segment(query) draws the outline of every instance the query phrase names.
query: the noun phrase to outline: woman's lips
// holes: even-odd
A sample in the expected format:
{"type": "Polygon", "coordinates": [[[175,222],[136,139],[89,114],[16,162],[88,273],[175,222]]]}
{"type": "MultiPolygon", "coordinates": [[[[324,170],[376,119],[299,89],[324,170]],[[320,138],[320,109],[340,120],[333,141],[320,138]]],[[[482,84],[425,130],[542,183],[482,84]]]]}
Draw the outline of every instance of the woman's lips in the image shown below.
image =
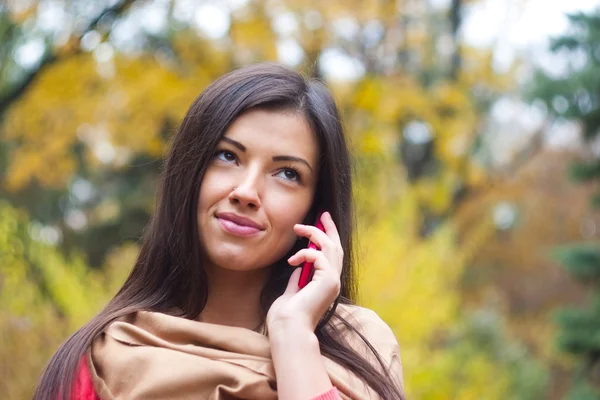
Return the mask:
{"type": "Polygon", "coordinates": [[[238,236],[251,236],[261,231],[260,229],[250,226],[240,225],[234,222],[227,219],[217,217],[218,220],[222,228],[227,232],[233,235],[238,236]]]}

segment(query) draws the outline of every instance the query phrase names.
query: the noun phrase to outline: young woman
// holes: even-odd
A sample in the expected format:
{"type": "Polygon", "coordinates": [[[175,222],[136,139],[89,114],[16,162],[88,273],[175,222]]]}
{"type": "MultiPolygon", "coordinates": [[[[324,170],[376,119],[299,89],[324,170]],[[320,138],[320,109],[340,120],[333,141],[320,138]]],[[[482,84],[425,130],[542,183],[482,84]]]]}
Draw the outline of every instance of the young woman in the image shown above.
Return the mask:
{"type": "Polygon", "coordinates": [[[398,344],[390,328],[372,311],[353,305],[356,293],[356,279],[352,261],[353,214],[350,158],[335,101],[321,83],[274,64],[257,64],[224,75],[203,91],[190,107],[175,136],[164,169],[155,214],[144,235],[143,244],[135,266],[121,289],[103,310],[62,345],[46,367],[33,398],[37,399],[287,399],[403,399],[402,371],[398,344]],[[299,290],[300,267],[305,261],[314,263],[314,276],[306,286],[299,290]],[[313,226],[319,209],[327,210],[321,217],[324,231],[313,226]],[[309,240],[319,249],[307,249],[309,240]]]}

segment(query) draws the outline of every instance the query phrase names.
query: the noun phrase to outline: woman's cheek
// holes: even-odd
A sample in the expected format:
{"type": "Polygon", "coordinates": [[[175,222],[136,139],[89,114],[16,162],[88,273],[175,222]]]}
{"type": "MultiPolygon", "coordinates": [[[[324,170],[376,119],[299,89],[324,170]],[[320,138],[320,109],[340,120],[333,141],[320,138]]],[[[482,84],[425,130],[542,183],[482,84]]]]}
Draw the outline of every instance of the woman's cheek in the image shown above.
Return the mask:
{"type": "Polygon", "coordinates": [[[235,185],[233,184],[232,173],[227,173],[224,170],[213,167],[212,170],[207,171],[204,182],[206,189],[214,196],[224,197],[228,195],[235,185]]]}

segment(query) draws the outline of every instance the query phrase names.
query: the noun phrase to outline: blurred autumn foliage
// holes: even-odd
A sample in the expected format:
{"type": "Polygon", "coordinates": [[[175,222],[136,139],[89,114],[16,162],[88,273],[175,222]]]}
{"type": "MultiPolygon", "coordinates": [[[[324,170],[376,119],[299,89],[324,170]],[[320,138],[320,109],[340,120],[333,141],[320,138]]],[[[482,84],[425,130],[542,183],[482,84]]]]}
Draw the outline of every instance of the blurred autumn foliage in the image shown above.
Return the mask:
{"type": "Polygon", "coordinates": [[[281,61],[326,80],[336,95],[356,160],[356,199],[358,208],[361,303],[376,310],[392,327],[401,345],[407,394],[410,399],[558,399],[567,388],[570,362],[553,348],[554,328],[548,314],[558,305],[585,302],[581,288],[546,255],[552,246],[582,237],[582,223],[597,226],[599,216],[584,208],[591,188],[570,185],[564,170],[572,154],[540,149],[506,174],[489,167],[485,138],[491,106],[502,96],[516,92],[513,69],[501,73],[494,69],[492,50],[468,47],[459,34],[463,13],[477,0],[453,0],[448,7],[433,7],[426,1],[337,1],[290,0],[206,2],[170,1],[37,1],[0,4],[0,164],[2,168],[0,218],[0,391],[3,399],[27,399],[46,360],[66,337],[103,306],[123,281],[137,254],[137,242],[153,209],[156,181],[170,136],[193,99],[215,78],[236,67],[258,61],[281,61]],[[352,70],[343,80],[330,65],[352,70]]]}

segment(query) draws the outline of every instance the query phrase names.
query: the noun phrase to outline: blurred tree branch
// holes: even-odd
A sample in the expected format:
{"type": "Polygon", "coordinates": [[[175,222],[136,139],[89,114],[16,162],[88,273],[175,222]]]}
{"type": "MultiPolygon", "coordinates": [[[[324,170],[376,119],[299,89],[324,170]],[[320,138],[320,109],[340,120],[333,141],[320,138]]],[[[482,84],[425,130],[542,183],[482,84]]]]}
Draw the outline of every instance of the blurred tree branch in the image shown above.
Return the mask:
{"type": "Polygon", "coordinates": [[[118,16],[124,13],[136,0],[123,0],[116,3],[112,6],[106,8],[90,21],[88,24],[78,35],[74,36],[61,48],[50,50],[46,50],[38,66],[27,74],[26,77],[0,97],[0,116],[4,115],[9,106],[21,96],[36,78],[43,71],[49,66],[57,61],[78,53],[80,49],[79,45],[82,37],[87,33],[95,29],[103,18],[108,15],[118,16]]]}
{"type": "Polygon", "coordinates": [[[462,21],[462,0],[452,0],[450,12],[451,31],[453,42],[454,47],[451,62],[450,79],[456,80],[461,67],[462,62],[459,43],[460,40],[459,35],[460,26],[462,21]]]}

